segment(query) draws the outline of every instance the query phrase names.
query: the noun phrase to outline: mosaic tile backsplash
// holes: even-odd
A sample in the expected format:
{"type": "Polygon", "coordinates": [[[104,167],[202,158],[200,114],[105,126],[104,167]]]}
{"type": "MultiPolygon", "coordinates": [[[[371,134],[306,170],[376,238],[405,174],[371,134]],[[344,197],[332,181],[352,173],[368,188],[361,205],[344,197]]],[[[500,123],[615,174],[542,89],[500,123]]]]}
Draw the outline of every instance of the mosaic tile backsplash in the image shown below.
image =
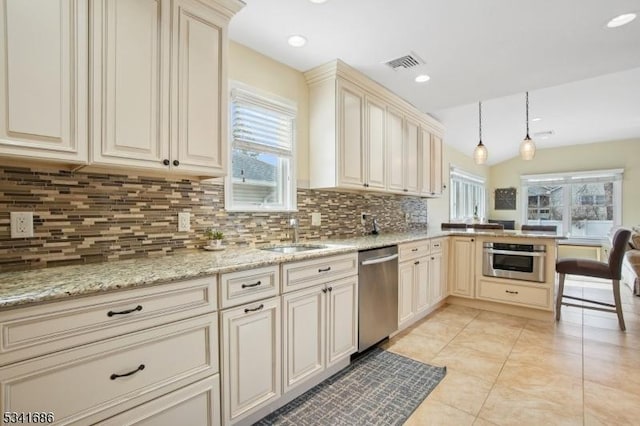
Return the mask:
{"type": "Polygon", "coordinates": [[[299,238],[303,240],[360,236],[372,230],[371,219],[363,226],[360,221],[360,212],[366,212],[377,218],[383,232],[425,229],[427,225],[427,199],[395,195],[380,195],[320,190],[298,189],[298,213],[249,213],[224,211],[224,186],[220,183],[115,174],[89,173],[15,167],[0,167],[0,272],[70,264],[76,264],[171,254],[180,250],[197,248],[206,242],[204,231],[211,226],[223,232],[225,245],[254,245],[290,241],[289,218],[293,216],[299,219],[299,238]],[[34,238],[10,239],[10,211],[34,211],[34,238]],[[191,232],[177,232],[177,212],[191,212],[191,232]],[[321,226],[311,226],[312,212],[321,212],[321,226]]]}

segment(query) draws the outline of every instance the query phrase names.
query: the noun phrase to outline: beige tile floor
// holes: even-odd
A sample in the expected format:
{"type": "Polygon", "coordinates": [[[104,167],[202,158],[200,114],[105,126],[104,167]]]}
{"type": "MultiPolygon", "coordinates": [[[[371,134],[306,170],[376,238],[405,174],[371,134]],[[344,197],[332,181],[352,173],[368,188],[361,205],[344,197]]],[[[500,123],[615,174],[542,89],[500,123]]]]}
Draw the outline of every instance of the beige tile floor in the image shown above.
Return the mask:
{"type": "MultiPolygon", "coordinates": [[[[623,287],[622,294],[627,332],[620,332],[615,314],[577,308],[562,307],[562,319],[558,323],[531,320],[453,305],[446,305],[383,345],[386,349],[432,365],[447,366],[447,375],[407,421],[409,425],[640,425],[640,297],[634,297],[628,288],[623,287]]],[[[610,285],[594,282],[567,280],[566,292],[570,294],[601,300],[612,300],[610,285]]]]}

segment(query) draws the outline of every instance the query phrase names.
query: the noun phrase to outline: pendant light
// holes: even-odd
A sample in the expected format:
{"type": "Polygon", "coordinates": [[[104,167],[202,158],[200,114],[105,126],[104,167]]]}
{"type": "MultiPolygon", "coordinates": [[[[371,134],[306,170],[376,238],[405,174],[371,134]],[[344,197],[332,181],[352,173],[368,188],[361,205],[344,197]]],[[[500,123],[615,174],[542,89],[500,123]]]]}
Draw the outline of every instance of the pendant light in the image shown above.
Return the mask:
{"type": "Polygon", "coordinates": [[[522,142],[520,146],[520,154],[522,159],[527,161],[533,159],[535,155],[536,147],[534,141],[530,139],[529,132],[529,99],[528,92],[526,92],[526,137],[522,142]]]}
{"type": "Polygon", "coordinates": [[[485,146],[482,141],[482,104],[483,103],[479,102],[479,142],[474,151],[473,156],[475,163],[479,165],[484,164],[487,160],[488,156],[488,152],[485,146]]]}

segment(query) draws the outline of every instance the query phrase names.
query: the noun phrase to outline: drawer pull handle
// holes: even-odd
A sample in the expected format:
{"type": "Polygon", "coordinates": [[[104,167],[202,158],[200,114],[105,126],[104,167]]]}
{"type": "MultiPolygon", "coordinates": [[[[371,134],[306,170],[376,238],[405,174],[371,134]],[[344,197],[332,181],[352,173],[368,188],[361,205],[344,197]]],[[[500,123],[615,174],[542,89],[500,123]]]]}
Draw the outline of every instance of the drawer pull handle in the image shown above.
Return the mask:
{"type": "Polygon", "coordinates": [[[243,284],[242,283],[241,288],[248,288],[255,287],[261,285],[261,281],[257,281],[256,283],[250,284],[243,284]]]}
{"type": "Polygon", "coordinates": [[[264,304],[260,304],[258,307],[254,308],[245,308],[244,311],[246,313],[258,311],[264,308],[264,304]]]}
{"type": "Polygon", "coordinates": [[[415,252],[419,251],[418,250],[418,248],[414,248],[410,251],[415,252]]]}
{"type": "Polygon", "coordinates": [[[518,292],[516,291],[505,290],[506,293],[511,294],[518,294],[518,292]]]}
{"type": "Polygon", "coordinates": [[[115,380],[118,378],[127,377],[135,374],[136,373],[145,369],[145,365],[144,364],[140,364],[137,369],[134,370],[128,373],[122,374],[121,375],[117,374],[112,374],[110,377],[111,380],[115,380]]]}
{"type": "Polygon", "coordinates": [[[136,307],[131,309],[118,312],[114,311],[110,311],[107,313],[108,317],[112,317],[116,315],[124,315],[132,313],[136,311],[142,311],[143,307],[141,305],[137,305],[136,307]]]}
{"type": "Polygon", "coordinates": [[[414,265],[417,265],[421,263],[418,261],[416,261],[415,260],[414,265]]]}
{"type": "Polygon", "coordinates": [[[331,267],[329,267],[322,269],[318,269],[318,271],[319,273],[323,272],[327,272],[331,270],[331,267]]]}

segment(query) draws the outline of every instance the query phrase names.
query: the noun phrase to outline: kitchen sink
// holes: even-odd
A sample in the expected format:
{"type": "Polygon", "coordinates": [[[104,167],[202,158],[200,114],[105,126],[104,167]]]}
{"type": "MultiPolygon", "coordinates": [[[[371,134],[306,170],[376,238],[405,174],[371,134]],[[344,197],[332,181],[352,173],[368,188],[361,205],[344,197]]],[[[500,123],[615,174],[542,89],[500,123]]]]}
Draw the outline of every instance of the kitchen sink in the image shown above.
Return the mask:
{"type": "Polygon", "coordinates": [[[261,248],[261,250],[271,251],[276,252],[288,254],[327,248],[329,246],[323,245],[299,244],[290,244],[286,245],[281,245],[265,247],[261,248]]]}

